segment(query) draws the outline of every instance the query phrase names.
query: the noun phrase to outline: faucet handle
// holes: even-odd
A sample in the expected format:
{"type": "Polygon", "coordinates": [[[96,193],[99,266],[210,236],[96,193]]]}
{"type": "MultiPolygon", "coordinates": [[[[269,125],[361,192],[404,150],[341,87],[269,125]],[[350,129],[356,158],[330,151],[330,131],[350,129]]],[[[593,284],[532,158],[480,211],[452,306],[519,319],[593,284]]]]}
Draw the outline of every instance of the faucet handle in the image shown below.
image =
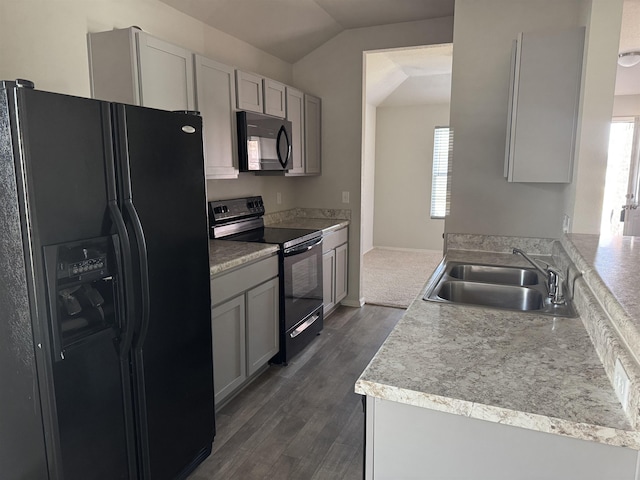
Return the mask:
{"type": "Polygon", "coordinates": [[[548,265],[547,269],[549,298],[551,296],[553,304],[564,304],[565,302],[563,290],[563,277],[560,271],[548,265]]]}

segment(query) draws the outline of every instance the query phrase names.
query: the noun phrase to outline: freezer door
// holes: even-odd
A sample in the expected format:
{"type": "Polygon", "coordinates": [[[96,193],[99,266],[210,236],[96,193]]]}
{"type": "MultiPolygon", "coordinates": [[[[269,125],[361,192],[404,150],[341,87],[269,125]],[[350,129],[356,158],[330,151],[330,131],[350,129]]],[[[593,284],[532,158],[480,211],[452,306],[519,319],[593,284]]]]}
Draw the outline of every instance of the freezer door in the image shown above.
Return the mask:
{"type": "Polygon", "coordinates": [[[147,432],[141,438],[143,478],[156,480],[182,478],[210,453],[214,434],[213,372],[211,339],[208,240],[201,118],[195,115],[174,113],[131,106],[115,105],[114,110],[118,133],[120,202],[129,230],[135,232],[132,250],[137,256],[137,288],[141,300],[137,309],[139,328],[134,339],[134,369],[140,432],[147,432]]]}
{"type": "Polygon", "coordinates": [[[3,478],[14,479],[40,480],[49,478],[48,474],[43,423],[40,400],[40,393],[37,380],[36,353],[33,342],[27,274],[21,228],[16,177],[8,112],[9,106],[5,89],[0,91],[0,206],[0,221],[1,231],[0,254],[0,329],[0,464],[3,478]]]}
{"type": "MultiPolygon", "coordinates": [[[[109,207],[110,199],[115,202],[115,175],[111,151],[110,105],[93,100],[22,88],[16,91],[15,121],[21,152],[19,177],[24,183],[22,221],[35,287],[30,293],[36,306],[33,317],[34,328],[42,331],[42,340],[36,340],[36,344],[42,344],[47,354],[46,362],[38,370],[45,414],[53,418],[48,449],[54,477],[66,480],[92,478],[109,480],[132,478],[135,474],[135,444],[133,440],[132,401],[126,392],[129,381],[128,359],[121,354],[119,339],[121,331],[125,329],[122,316],[107,330],[108,334],[65,354],[53,346],[56,342],[54,312],[58,310],[60,297],[47,295],[52,283],[46,281],[46,253],[51,246],[109,235],[114,227],[109,207]]],[[[51,265],[49,269],[54,278],[59,265],[51,265]]],[[[87,310],[80,301],[79,317],[87,310]]]]}

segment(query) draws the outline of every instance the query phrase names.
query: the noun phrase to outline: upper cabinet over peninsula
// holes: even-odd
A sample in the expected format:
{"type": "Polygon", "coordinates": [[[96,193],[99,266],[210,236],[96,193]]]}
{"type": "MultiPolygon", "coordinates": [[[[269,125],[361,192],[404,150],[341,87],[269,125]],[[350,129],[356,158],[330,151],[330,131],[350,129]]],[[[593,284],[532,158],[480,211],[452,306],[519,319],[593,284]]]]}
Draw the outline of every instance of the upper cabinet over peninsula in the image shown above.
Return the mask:
{"type": "Polygon", "coordinates": [[[512,61],[504,176],[511,182],[569,183],[572,179],[572,167],[575,145],[582,67],[584,36],[584,27],[570,29],[523,33],[515,40],[512,61]]]}
{"type": "MultiPolygon", "coordinates": [[[[203,134],[206,177],[210,179],[226,179],[239,177],[235,111],[240,110],[258,111],[281,117],[287,117],[286,88],[284,84],[253,74],[243,72],[152,36],[135,27],[88,34],[92,97],[100,99],[167,110],[198,110],[203,117],[203,134]]],[[[307,114],[300,112],[299,131],[312,136],[311,146],[320,141],[319,102],[318,98],[318,111],[312,113],[318,121],[306,129],[304,124],[307,114]],[[313,132],[308,132],[309,128],[318,129],[313,132]]],[[[319,147],[312,152],[300,151],[299,155],[303,157],[310,156],[313,167],[307,171],[304,167],[296,170],[297,175],[319,174],[319,147]]]]}

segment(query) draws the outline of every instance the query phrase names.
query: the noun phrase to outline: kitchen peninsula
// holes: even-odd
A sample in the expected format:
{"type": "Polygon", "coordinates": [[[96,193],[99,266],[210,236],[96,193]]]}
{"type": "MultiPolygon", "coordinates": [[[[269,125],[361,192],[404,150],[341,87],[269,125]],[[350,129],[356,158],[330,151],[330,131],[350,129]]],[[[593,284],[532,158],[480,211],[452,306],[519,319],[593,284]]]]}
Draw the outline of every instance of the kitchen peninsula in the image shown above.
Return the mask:
{"type": "Polygon", "coordinates": [[[564,271],[580,318],[563,318],[478,307],[425,302],[421,297],[439,275],[438,269],[356,383],[356,392],[366,396],[366,478],[438,478],[509,480],[524,478],[567,479],[636,479],[640,433],[638,429],[638,366],[631,351],[639,349],[633,338],[633,321],[627,321],[627,336],[618,339],[619,322],[633,317],[635,303],[620,293],[619,278],[611,267],[621,258],[632,259],[633,246],[623,240],[617,248],[600,244],[597,237],[572,235],[558,241],[535,239],[449,235],[446,259],[497,265],[528,266],[521,258],[510,253],[513,246],[546,258],[564,271]],[[629,376],[631,385],[626,413],[612,385],[617,360],[629,376]],[[611,262],[604,261],[606,251],[611,262]]]}

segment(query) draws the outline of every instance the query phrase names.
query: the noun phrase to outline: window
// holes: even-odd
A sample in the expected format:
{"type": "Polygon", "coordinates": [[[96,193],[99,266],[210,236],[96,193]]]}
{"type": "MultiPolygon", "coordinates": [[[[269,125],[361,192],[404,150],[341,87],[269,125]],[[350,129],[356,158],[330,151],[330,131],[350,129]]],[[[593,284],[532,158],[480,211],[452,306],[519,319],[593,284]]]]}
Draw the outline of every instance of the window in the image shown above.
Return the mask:
{"type": "Polygon", "coordinates": [[[433,167],[432,174],[431,205],[431,218],[444,218],[448,210],[449,198],[448,200],[449,162],[449,157],[452,145],[450,127],[436,127],[434,133],[433,167]]]}

